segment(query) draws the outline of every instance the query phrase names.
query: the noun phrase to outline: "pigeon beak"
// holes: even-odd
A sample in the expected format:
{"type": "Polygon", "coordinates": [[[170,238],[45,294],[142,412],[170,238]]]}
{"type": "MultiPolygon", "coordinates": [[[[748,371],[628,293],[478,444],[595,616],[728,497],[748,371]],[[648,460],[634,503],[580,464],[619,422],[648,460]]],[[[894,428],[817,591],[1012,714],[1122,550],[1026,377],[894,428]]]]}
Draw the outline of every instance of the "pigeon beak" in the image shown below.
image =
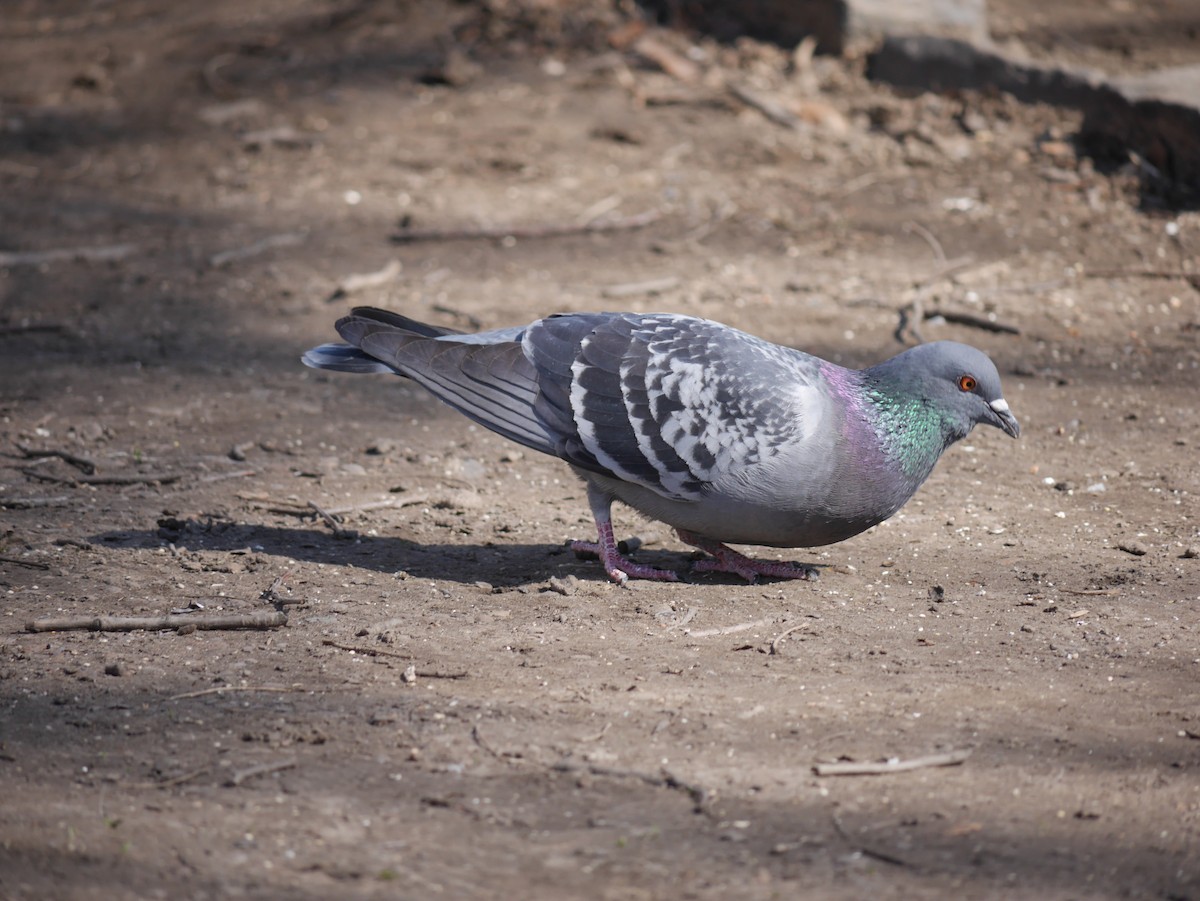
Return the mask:
{"type": "Polygon", "coordinates": [[[1010,410],[1009,406],[1003,398],[999,398],[987,404],[993,415],[991,423],[1001,429],[1014,438],[1018,438],[1020,434],[1020,425],[1010,410]]]}

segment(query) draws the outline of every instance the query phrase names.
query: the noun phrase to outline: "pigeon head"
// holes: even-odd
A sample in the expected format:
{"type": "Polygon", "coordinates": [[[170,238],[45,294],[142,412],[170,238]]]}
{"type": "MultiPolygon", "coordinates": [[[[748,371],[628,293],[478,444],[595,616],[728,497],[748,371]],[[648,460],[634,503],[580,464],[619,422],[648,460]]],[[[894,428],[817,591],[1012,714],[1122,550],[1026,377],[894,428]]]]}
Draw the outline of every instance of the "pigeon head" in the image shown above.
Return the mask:
{"type": "Polygon", "coordinates": [[[962,438],[978,423],[995,426],[1015,438],[1020,435],[1020,427],[1002,394],[999,375],[995,366],[986,354],[970,346],[950,341],[940,341],[916,346],[868,372],[879,374],[881,383],[900,390],[905,396],[919,399],[924,409],[941,421],[949,443],[962,438]]]}

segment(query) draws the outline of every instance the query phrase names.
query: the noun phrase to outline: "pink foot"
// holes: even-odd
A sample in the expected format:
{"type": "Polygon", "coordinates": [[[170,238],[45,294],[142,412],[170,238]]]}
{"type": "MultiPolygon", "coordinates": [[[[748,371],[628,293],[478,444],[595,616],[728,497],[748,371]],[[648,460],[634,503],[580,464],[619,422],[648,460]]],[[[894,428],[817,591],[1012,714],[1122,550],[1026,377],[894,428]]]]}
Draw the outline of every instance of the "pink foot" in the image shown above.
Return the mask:
{"type": "Polygon", "coordinates": [[[617,548],[610,526],[606,536],[601,529],[601,542],[572,541],[570,547],[576,554],[599,557],[610,579],[623,586],[630,578],[663,581],[678,581],[680,577],[674,572],[635,563],[622,556],[617,548]]]}
{"type": "Polygon", "coordinates": [[[693,571],[727,573],[738,575],[753,584],[760,575],[775,578],[802,580],[814,580],[818,578],[818,570],[813,566],[789,562],[758,560],[742,554],[721,543],[689,532],[679,531],[679,536],[685,543],[695,546],[712,556],[693,562],[693,571]]]}

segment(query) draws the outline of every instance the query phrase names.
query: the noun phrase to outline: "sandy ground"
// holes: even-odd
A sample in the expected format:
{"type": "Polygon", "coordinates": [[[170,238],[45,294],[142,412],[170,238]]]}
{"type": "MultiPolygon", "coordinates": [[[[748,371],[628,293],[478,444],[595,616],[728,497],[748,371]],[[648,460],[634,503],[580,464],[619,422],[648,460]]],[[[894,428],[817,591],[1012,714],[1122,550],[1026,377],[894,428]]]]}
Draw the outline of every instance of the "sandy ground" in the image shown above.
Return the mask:
{"type": "MultiPolygon", "coordinates": [[[[985,96],[911,98],[865,82],[853,60],[799,65],[770,46],[697,42],[691,83],[606,44],[617,17],[580,21],[465,5],[281,3],[29,2],[0,23],[0,718],[0,898],[1062,898],[1200,898],[1200,476],[1199,215],[1159,208],[1125,169],[1103,175],[1070,144],[1078,114],[985,96]],[[855,366],[893,355],[901,307],[1011,326],[1018,335],[930,317],[919,331],[980,345],[996,359],[1024,433],[1019,443],[986,429],[950,451],[919,495],[893,520],[841,545],[792,555],[824,566],[819,582],[746,584],[718,578],[617,588],[562,543],[593,534],[581,487],[561,463],[506,445],[397,379],[315,374],[297,361],[353,303],[379,304],[460,328],[513,324],[558,310],[659,309],[703,315],[855,366]],[[280,608],[287,626],[260,630],[27,633],[26,622],[52,616],[267,615],[280,608]],[[570,235],[391,243],[398,228],[554,227],[599,221],[628,227],[570,235]],[[965,763],[885,775],[817,776],[818,762],[905,760],[970,751],[965,763]],[[791,131],[732,98],[723,79],[790,105],[807,124],[791,131]],[[375,284],[338,286],[393,265],[375,284]],[[334,530],[309,505],[340,513],[334,530]]],[[[620,533],[644,538],[639,560],[685,568],[686,552],[664,528],[619,512],[620,533]]],[[[1079,55],[1140,69],[1154,46],[1139,39],[1125,55],[1098,43],[1079,55]]],[[[997,4],[1008,34],[1029,14],[997,4]]],[[[683,54],[688,42],[668,33],[655,39],[683,54]]]]}

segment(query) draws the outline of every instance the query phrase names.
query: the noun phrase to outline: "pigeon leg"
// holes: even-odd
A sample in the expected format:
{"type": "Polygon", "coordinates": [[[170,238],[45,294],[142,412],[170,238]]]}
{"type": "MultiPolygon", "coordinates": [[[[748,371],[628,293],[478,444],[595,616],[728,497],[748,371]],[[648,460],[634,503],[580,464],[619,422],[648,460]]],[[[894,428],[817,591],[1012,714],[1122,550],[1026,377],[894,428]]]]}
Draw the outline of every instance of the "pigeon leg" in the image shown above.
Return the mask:
{"type": "Polygon", "coordinates": [[[593,554],[600,559],[610,579],[623,586],[630,578],[664,581],[678,581],[678,575],[674,572],[632,562],[620,554],[614,534],[611,519],[611,506],[612,498],[596,487],[588,484],[588,498],[594,517],[598,533],[599,542],[572,541],[570,547],[577,554],[593,554]]]}
{"type": "Polygon", "coordinates": [[[750,583],[754,583],[759,575],[785,579],[814,580],[819,577],[816,568],[808,565],[787,562],[760,560],[746,556],[717,541],[679,529],[678,534],[681,540],[711,555],[711,559],[707,558],[694,561],[693,570],[699,572],[732,573],[744,578],[750,583]]]}

